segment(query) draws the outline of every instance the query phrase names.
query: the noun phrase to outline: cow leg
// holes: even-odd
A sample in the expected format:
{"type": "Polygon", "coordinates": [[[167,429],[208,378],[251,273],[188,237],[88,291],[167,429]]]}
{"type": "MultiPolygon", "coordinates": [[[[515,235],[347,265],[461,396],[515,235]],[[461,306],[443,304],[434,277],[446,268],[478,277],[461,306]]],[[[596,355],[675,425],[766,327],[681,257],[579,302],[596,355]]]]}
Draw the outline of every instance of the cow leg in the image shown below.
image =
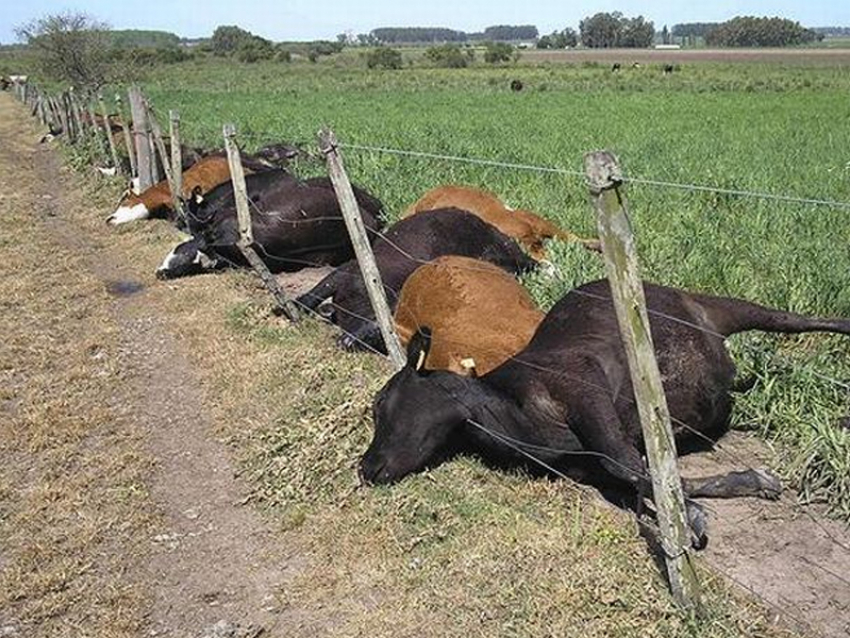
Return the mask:
{"type": "MultiPolygon", "coordinates": [[[[571,422],[571,426],[586,448],[602,455],[601,464],[611,475],[630,484],[634,487],[639,498],[649,494],[654,502],[652,484],[649,473],[635,444],[631,440],[607,392],[592,390],[583,396],[577,420],[571,422]]],[[[703,549],[707,543],[707,521],[703,508],[698,504],[690,500],[685,500],[692,546],[697,549],[703,549]]]]}
{"type": "Polygon", "coordinates": [[[325,277],[309,291],[300,296],[295,299],[295,303],[308,310],[314,310],[324,301],[334,295],[340,275],[341,267],[336,269],[325,277]]]}
{"type": "Polygon", "coordinates": [[[778,499],[782,490],[781,483],[776,476],[764,470],[749,469],[744,471],[738,471],[706,477],[683,479],[683,487],[686,493],[690,497],[723,498],[748,497],[754,497],[772,500],[778,499]]]}

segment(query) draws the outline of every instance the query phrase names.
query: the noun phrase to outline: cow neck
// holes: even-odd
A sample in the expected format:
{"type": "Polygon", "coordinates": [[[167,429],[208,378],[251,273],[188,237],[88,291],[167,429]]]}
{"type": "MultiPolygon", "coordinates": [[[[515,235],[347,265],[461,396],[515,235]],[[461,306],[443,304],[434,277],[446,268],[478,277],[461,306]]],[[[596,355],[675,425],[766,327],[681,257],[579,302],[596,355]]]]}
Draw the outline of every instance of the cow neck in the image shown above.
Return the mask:
{"type": "MultiPolygon", "coordinates": [[[[534,422],[525,414],[513,398],[504,392],[487,384],[484,380],[465,377],[451,373],[439,375],[438,384],[451,398],[463,406],[467,421],[464,427],[464,447],[489,459],[508,464],[525,463],[529,459],[515,448],[517,441],[527,444],[533,448],[546,446],[547,442],[538,435],[534,422]]],[[[541,456],[535,452],[535,456],[541,456]]]]}
{"type": "Polygon", "coordinates": [[[163,207],[170,208],[172,203],[170,193],[168,187],[167,182],[161,182],[148,188],[138,196],[139,200],[143,203],[149,212],[152,213],[163,207]]]}

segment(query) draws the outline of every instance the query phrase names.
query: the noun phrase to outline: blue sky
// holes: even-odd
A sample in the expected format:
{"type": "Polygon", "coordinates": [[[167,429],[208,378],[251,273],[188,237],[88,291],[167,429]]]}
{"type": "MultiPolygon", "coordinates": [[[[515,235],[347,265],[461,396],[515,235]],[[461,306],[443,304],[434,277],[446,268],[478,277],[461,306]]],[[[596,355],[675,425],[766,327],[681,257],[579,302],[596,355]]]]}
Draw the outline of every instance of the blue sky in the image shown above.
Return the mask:
{"type": "Polygon", "coordinates": [[[114,28],[139,28],[165,30],[189,37],[208,36],[218,24],[234,24],[272,40],[334,39],[336,34],[349,30],[359,34],[380,26],[440,26],[469,31],[480,31],[486,26],[500,24],[535,24],[543,34],[567,26],[577,27],[579,20],[600,11],[620,11],[628,16],[642,15],[655,22],[656,28],[677,23],[722,21],[737,15],[780,16],[798,21],[805,26],[850,26],[850,0],[719,0],[706,5],[695,2],[648,0],[558,0],[488,0],[481,2],[450,0],[427,0],[423,2],[406,2],[402,0],[243,0],[239,2],[216,0],[147,0],[139,5],[121,0],[78,0],[72,4],[46,0],[20,0],[4,4],[0,43],[15,42],[13,27],[39,16],[70,10],[84,12],[108,23],[114,28]]]}

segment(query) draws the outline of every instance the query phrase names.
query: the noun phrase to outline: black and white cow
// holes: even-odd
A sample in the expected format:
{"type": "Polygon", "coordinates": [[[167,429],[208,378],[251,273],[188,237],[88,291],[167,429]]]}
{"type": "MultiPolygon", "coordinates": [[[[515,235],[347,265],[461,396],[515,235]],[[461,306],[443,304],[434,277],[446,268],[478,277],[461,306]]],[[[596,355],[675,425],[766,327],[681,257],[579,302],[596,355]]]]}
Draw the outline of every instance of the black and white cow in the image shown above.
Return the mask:
{"type": "MultiPolygon", "coordinates": [[[[281,169],[248,175],[246,179],[255,248],[258,254],[272,272],[295,271],[310,266],[337,265],[352,259],[353,249],[329,178],[314,178],[302,181],[281,169]]],[[[156,273],[159,278],[174,278],[225,267],[247,265],[237,245],[239,234],[232,182],[225,182],[205,195],[194,192],[187,203],[188,231],[193,237],[179,245],[166,257],[156,273]]],[[[378,230],[382,204],[377,198],[355,186],[354,191],[364,223],[373,233],[378,230]]]]}

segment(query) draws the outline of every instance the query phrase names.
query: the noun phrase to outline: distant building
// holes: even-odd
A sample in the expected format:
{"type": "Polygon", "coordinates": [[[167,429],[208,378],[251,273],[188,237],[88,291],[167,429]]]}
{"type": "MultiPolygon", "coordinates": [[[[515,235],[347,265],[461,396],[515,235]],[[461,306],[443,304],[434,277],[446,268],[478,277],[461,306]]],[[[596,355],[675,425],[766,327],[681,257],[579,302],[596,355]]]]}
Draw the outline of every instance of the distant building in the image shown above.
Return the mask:
{"type": "Polygon", "coordinates": [[[677,44],[656,44],[653,48],[660,50],[677,50],[681,49],[681,45],[677,44]]]}

